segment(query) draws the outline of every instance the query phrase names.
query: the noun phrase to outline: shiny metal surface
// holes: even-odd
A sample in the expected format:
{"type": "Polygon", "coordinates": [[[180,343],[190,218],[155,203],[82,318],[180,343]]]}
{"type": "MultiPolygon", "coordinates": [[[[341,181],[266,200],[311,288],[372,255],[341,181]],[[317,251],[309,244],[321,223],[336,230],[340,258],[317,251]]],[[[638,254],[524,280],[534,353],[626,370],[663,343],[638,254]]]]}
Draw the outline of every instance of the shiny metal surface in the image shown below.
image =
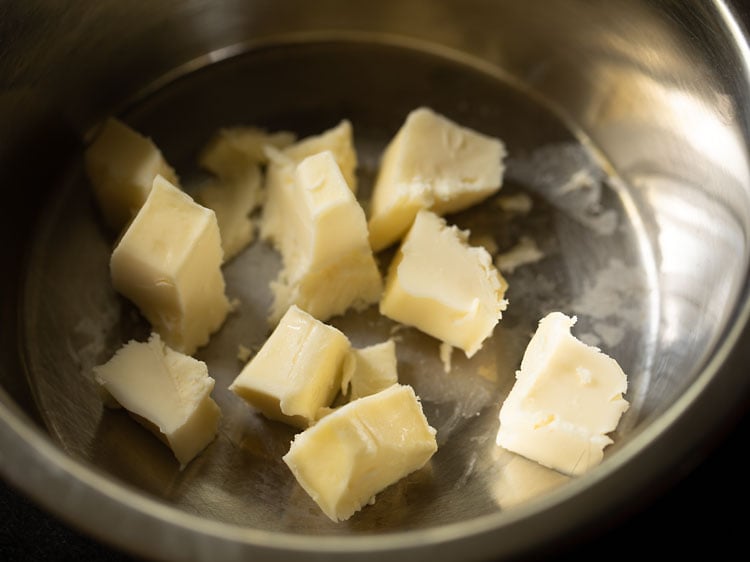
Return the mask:
{"type": "MultiPolygon", "coordinates": [[[[175,559],[230,559],[254,555],[283,560],[292,551],[313,558],[399,558],[480,559],[534,553],[603,520],[699,456],[701,447],[748,393],[747,366],[748,238],[750,229],[749,96],[747,46],[728,7],[718,2],[445,2],[316,3],[313,11],[305,2],[133,2],[123,5],[26,3],[4,6],[0,24],[0,172],[3,185],[24,186],[9,195],[13,215],[0,229],[10,243],[2,289],[0,360],[0,472],[47,508],[103,540],[145,556],[175,559]],[[454,354],[452,371],[445,374],[435,341],[410,329],[398,330],[400,379],[415,386],[441,447],[428,466],[381,494],[375,503],[344,524],[332,525],[301,490],[281,461],[293,430],[259,417],[225,389],[240,369],[236,346],[258,347],[267,333],[268,283],[278,268],[278,256],[259,242],[225,267],[228,289],[242,306],[199,357],[208,363],[224,418],[218,439],[182,473],[164,446],[121,413],[103,409],[89,372],[130,337],[144,337],[147,328],[134,309],[111,290],[106,263],[113,240],[100,223],[81,170],[81,149],[99,119],[114,112],[157,141],[189,190],[199,179],[195,153],[217,127],[242,123],[315,134],[345,117],[353,122],[365,203],[381,150],[410,109],[424,104],[507,142],[509,154],[506,184],[495,198],[452,219],[501,254],[527,235],[543,250],[544,259],[508,272],[510,307],[492,339],[471,361],[454,354]],[[552,309],[579,315],[576,333],[615,356],[630,376],[630,405],[601,466],[574,481],[503,451],[494,444],[499,407],[537,320],[552,309]],[[533,200],[529,214],[503,210],[504,200],[521,193],[533,200]]],[[[359,345],[384,340],[395,327],[372,310],[333,321],[359,345]]]]}

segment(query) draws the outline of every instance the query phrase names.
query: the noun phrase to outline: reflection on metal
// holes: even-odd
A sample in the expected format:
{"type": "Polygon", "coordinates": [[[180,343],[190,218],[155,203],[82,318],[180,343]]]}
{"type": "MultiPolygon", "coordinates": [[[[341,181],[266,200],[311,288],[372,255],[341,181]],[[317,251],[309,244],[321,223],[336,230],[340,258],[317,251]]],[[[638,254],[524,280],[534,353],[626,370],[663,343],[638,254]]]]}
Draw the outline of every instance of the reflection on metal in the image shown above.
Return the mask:
{"type": "Polygon", "coordinates": [[[514,506],[525,503],[551,491],[570,480],[570,477],[555,471],[547,469],[532,461],[499,449],[496,460],[502,468],[499,471],[499,476],[492,486],[492,493],[501,508],[508,509],[514,506]]]}

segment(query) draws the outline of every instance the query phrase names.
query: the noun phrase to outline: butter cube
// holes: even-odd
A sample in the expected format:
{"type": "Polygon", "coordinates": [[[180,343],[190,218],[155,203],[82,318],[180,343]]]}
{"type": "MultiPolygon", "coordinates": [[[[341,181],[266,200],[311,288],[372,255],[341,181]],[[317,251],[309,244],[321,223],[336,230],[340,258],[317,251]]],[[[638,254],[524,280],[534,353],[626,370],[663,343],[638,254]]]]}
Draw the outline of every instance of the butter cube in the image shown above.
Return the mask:
{"type": "Polygon", "coordinates": [[[184,355],[165,346],[158,334],[153,333],[147,342],[131,341],[125,345],[106,363],[94,368],[95,379],[117,402],[168,445],[183,468],[215,438],[220,420],[220,410],[210,395],[216,381],[209,377],[206,364],[191,357],[184,355]]]}
{"type": "Polygon", "coordinates": [[[358,161],[353,139],[353,129],[350,121],[342,120],[338,125],[318,135],[310,136],[284,148],[282,152],[285,157],[298,164],[308,157],[326,151],[330,151],[342,173],[347,185],[353,193],[357,193],[357,183],[356,170],[358,161]]]}
{"type": "Polygon", "coordinates": [[[225,285],[221,269],[222,255],[220,236],[215,213],[194,202],[191,197],[158,175],[146,201],[122,236],[111,256],[110,267],[112,281],[115,289],[133,302],[169,346],[189,355],[208,342],[210,335],[222,325],[231,307],[225,293],[225,285]]]}
{"type": "Polygon", "coordinates": [[[396,349],[394,340],[387,341],[360,349],[352,349],[345,364],[342,382],[342,394],[349,394],[349,399],[353,400],[376,393],[398,382],[396,349]]]}
{"type": "Polygon", "coordinates": [[[201,151],[199,157],[200,166],[221,178],[227,179],[237,175],[243,175],[249,165],[267,164],[268,158],[265,150],[267,146],[281,150],[295,142],[296,136],[290,132],[282,131],[271,133],[257,127],[230,127],[220,129],[209,141],[201,151]]]}
{"type": "Polygon", "coordinates": [[[255,233],[253,221],[250,217],[251,213],[262,204],[262,175],[258,164],[247,164],[244,169],[237,168],[227,177],[213,179],[199,188],[196,193],[196,198],[199,203],[215,212],[220,234],[224,262],[227,262],[238,254],[253,241],[255,233]]]}
{"type": "Polygon", "coordinates": [[[357,187],[356,169],[357,165],[357,156],[353,142],[352,124],[347,120],[343,120],[335,127],[315,136],[308,137],[281,150],[266,146],[265,151],[269,158],[265,184],[266,198],[261,226],[261,237],[274,243],[283,238],[287,223],[288,200],[294,194],[294,173],[296,166],[306,158],[330,150],[349,188],[356,195],[357,187]]]}
{"type": "Polygon", "coordinates": [[[263,203],[263,178],[260,166],[267,163],[266,147],[280,149],[294,143],[296,136],[288,132],[267,133],[265,130],[253,127],[235,127],[220,129],[200,152],[199,161],[201,166],[216,176],[196,191],[196,199],[203,205],[215,211],[220,231],[225,263],[233,258],[254,240],[255,232],[254,222],[249,216],[263,203]]]}
{"type": "Polygon", "coordinates": [[[122,122],[114,118],[108,118],[103,124],[92,144],[86,149],[84,157],[86,171],[91,183],[95,197],[106,222],[113,230],[120,231],[144,203],[150,191],[155,177],[161,175],[173,183],[178,183],[176,175],[152,140],[140,134],[122,122]]]}
{"type": "Polygon", "coordinates": [[[375,495],[402,478],[424,466],[437,450],[435,431],[428,423],[412,387],[403,385],[394,385],[377,393],[351,402],[334,411],[309,428],[295,436],[289,451],[283,458],[299,483],[332,521],[346,520],[368,503],[374,501],[375,495]]]}
{"type": "Polygon", "coordinates": [[[390,266],[380,306],[380,312],[391,319],[416,328],[452,346],[462,349],[469,358],[480,349],[485,339],[490,336],[507,305],[504,295],[508,284],[494,266],[490,255],[483,247],[470,247],[467,242],[468,233],[447,225],[444,219],[429,211],[421,210],[390,266]]]}
{"type": "Polygon", "coordinates": [[[622,415],[630,406],[623,396],[627,389],[627,378],[617,362],[594,347],[586,345],[570,333],[576,319],[554,311],[542,319],[526,350],[513,387],[501,409],[497,444],[546,466],[571,475],[581,474],[602,461],[604,448],[613,442],[606,434],[614,431],[622,415]]]}
{"type": "Polygon", "coordinates": [[[370,241],[374,251],[379,251],[398,241],[406,234],[420,209],[428,209],[439,215],[460,211],[480,202],[500,189],[504,170],[505,147],[501,141],[461,126],[423,106],[411,112],[398,132],[386,148],[372,194],[369,225],[370,241]]]}
{"type": "Polygon", "coordinates": [[[284,266],[272,288],[275,296],[270,318],[275,323],[291,304],[295,304],[317,318],[324,321],[351,308],[363,308],[378,301],[382,291],[382,279],[368,242],[366,219],[363,210],[347,185],[331,152],[326,151],[304,159],[295,169],[293,186],[284,201],[285,227],[277,239],[277,246],[282,256],[284,266]]]}
{"type": "Polygon", "coordinates": [[[338,330],[321,322],[296,306],[291,306],[259,351],[243,369],[228,388],[269,418],[303,428],[315,421],[320,409],[329,406],[340,389],[343,363],[350,349],[349,339],[338,330]]]}

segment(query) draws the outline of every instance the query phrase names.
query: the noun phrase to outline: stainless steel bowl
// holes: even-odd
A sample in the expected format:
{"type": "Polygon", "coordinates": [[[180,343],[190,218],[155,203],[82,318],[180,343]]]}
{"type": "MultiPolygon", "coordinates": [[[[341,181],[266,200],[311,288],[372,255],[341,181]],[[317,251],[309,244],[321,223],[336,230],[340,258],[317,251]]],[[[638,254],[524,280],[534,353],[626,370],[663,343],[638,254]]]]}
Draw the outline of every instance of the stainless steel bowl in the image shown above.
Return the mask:
{"type": "MultiPolygon", "coordinates": [[[[248,2],[193,2],[63,3],[6,3],[0,11],[0,180],[5,189],[7,215],[0,225],[6,243],[0,331],[0,473],[51,512],[109,544],[143,556],[170,559],[309,558],[332,559],[496,559],[539,552],[630,505],[700,458],[711,438],[735,415],[748,397],[748,268],[750,224],[750,72],[747,40],[731,6],[722,2],[568,1],[248,2]],[[277,254],[258,242],[225,268],[229,292],[243,304],[200,355],[217,381],[215,396],[225,413],[218,439],[182,473],[166,448],[122,413],[104,409],[89,372],[129,338],[145,336],[147,327],[131,305],[113,293],[106,269],[113,239],[100,222],[81,166],[82,151],[101,118],[114,113],[156,141],[189,188],[201,178],[194,159],[201,145],[217,127],[244,123],[311,134],[349,118],[354,126],[365,202],[383,148],[410,109],[426,104],[458,121],[506,140],[509,156],[505,186],[495,198],[450,219],[505,252],[523,236],[532,237],[545,254],[543,260],[508,271],[510,307],[490,342],[470,361],[455,354],[453,370],[445,374],[435,341],[410,329],[399,331],[399,375],[420,393],[428,419],[438,430],[439,450],[428,466],[382,493],[376,502],[342,525],[329,522],[297,485],[281,461],[293,430],[264,420],[225,390],[238,371],[237,345],[259,345],[267,333],[268,284],[279,266],[277,254]],[[628,410],[600,467],[572,480],[499,449],[494,443],[499,409],[537,320],[552,309],[578,315],[577,334],[613,355],[629,375],[628,410]],[[502,197],[529,194],[534,205],[527,215],[502,210],[502,197]]],[[[358,345],[383,340],[394,326],[371,310],[334,319],[358,345]]]]}

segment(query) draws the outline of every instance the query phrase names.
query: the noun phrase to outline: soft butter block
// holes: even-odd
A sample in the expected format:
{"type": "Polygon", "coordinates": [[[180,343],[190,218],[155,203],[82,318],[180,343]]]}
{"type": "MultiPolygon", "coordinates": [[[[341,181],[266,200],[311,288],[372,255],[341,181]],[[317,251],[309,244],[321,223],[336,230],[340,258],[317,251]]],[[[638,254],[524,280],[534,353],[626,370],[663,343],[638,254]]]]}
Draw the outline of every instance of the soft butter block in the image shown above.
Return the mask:
{"type": "Polygon", "coordinates": [[[387,341],[359,349],[352,349],[345,364],[342,382],[342,393],[352,400],[376,393],[398,382],[396,346],[392,339],[387,341]]]}
{"type": "Polygon", "coordinates": [[[133,302],[169,346],[191,356],[197,348],[208,343],[211,334],[222,325],[230,309],[230,304],[225,294],[225,284],[221,268],[223,258],[219,230],[214,212],[194,202],[191,197],[158,175],[146,201],[122,236],[111,256],[110,267],[112,281],[115,289],[133,302]]]}
{"type": "Polygon", "coordinates": [[[248,164],[242,169],[238,167],[229,176],[213,178],[199,188],[196,193],[196,198],[199,203],[215,212],[220,234],[224,262],[227,262],[237,255],[253,241],[255,235],[254,224],[250,214],[262,204],[262,174],[258,164],[248,164]]]}
{"type": "Polygon", "coordinates": [[[295,169],[293,188],[283,202],[285,227],[276,240],[283,262],[283,268],[272,286],[274,297],[270,319],[275,323],[291,304],[295,304],[320,320],[324,321],[351,308],[363,308],[378,301],[382,291],[382,279],[367,239],[367,227],[364,212],[346,183],[333,155],[329,150],[304,159],[295,169]]]}
{"type": "Polygon", "coordinates": [[[282,152],[285,157],[296,163],[300,163],[306,158],[325,151],[330,151],[339,167],[347,185],[353,193],[357,193],[357,180],[356,171],[358,160],[353,138],[353,129],[350,121],[342,120],[338,125],[318,135],[307,137],[284,148],[282,152]]]}
{"type": "Polygon", "coordinates": [[[220,409],[210,396],[215,381],[210,377],[205,363],[175,351],[164,345],[158,334],[153,333],[147,342],[132,341],[123,346],[107,363],[94,368],[95,379],[115,400],[147,428],[153,431],[169,446],[183,468],[215,438],[220,418],[220,409]]]}
{"type": "Polygon", "coordinates": [[[228,388],[269,418],[303,428],[315,421],[320,410],[329,406],[341,387],[343,363],[350,349],[349,339],[338,330],[321,322],[296,306],[291,306],[259,351],[243,369],[228,388]]]}
{"type": "Polygon", "coordinates": [[[337,126],[318,135],[308,137],[282,149],[267,146],[265,150],[268,157],[268,165],[265,184],[266,200],[264,206],[260,233],[262,238],[276,244],[283,238],[286,227],[288,204],[289,199],[294,197],[295,187],[294,173],[297,166],[306,158],[326,151],[330,151],[340,170],[349,189],[356,194],[357,188],[357,179],[356,175],[357,157],[353,141],[352,124],[347,120],[342,120],[337,126]]]}
{"type": "Polygon", "coordinates": [[[214,177],[204,183],[196,192],[196,198],[199,203],[215,211],[220,231],[225,263],[231,260],[253,241],[255,236],[255,224],[250,215],[261,206],[264,198],[261,166],[268,163],[266,148],[281,149],[292,144],[296,138],[293,133],[283,131],[271,133],[257,127],[231,127],[218,130],[200,152],[199,163],[202,168],[212,173],[214,177]]]}
{"type": "Polygon", "coordinates": [[[448,226],[444,219],[429,211],[421,210],[390,266],[380,306],[380,312],[391,319],[416,328],[450,345],[462,349],[469,358],[480,349],[483,343],[491,334],[507,306],[504,296],[508,284],[494,266],[490,255],[483,247],[470,247],[467,242],[468,234],[453,226],[448,226]]]}
{"type": "Polygon", "coordinates": [[[627,377],[616,361],[596,348],[585,344],[570,334],[576,319],[554,311],[542,319],[526,350],[513,387],[501,409],[497,444],[546,466],[571,475],[581,474],[602,461],[604,448],[613,441],[606,435],[614,430],[630,404],[622,397],[627,389],[627,377]]]}
{"type": "Polygon", "coordinates": [[[266,146],[281,150],[295,142],[296,136],[290,132],[282,131],[271,133],[256,127],[240,127],[223,128],[215,133],[199,154],[199,163],[201,167],[224,179],[244,174],[248,166],[265,165],[268,161],[266,146]]]}
{"type": "Polygon", "coordinates": [[[499,140],[461,126],[423,106],[411,112],[384,152],[371,200],[369,227],[371,245],[376,252],[398,241],[406,234],[420,209],[428,209],[439,215],[443,215],[465,209],[483,200],[500,189],[504,170],[503,160],[506,154],[504,144],[499,140]]]}
{"type": "Polygon", "coordinates": [[[103,124],[95,139],[85,152],[85,167],[92,186],[95,197],[107,224],[114,230],[118,232],[123,228],[144,203],[150,191],[155,177],[159,174],[176,185],[177,176],[153,141],[137,132],[122,122],[114,118],[108,118],[103,124]]]}
{"type": "Polygon", "coordinates": [[[306,430],[296,435],[287,454],[283,458],[299,483],[332,521],[346,520],[368,503],[372,502],[377,494],[397,481],[425,465],[437,449],[434,429],[430,427],[412,387],[403,385],[392,385],[383,391],[353,401],[331,413],[306,430]]]}

